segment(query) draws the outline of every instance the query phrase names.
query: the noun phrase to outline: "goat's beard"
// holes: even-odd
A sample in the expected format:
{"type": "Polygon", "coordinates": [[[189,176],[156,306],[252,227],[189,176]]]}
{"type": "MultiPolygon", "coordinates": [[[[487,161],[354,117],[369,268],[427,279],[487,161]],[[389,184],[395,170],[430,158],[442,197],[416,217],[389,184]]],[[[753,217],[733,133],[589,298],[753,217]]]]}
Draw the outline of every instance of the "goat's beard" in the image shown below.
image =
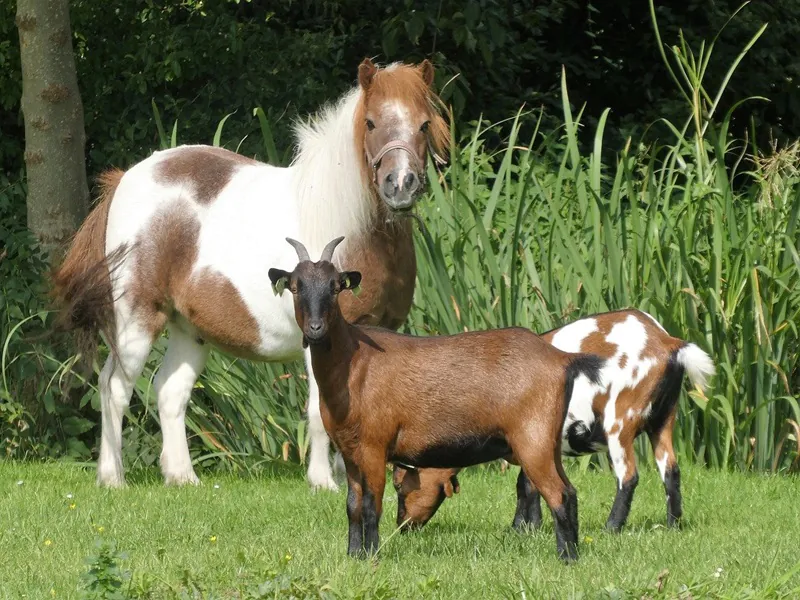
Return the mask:
{"type": "Polygon", "coordinates": [[[329,335],[320,340],[316,341],[309,340],[307,336],[303,335],[302,341],[302,345],[304,349],[308,348],[309,346],[316,347],[320,348],[326,351],[330,351],[332,346],[329,335]]]}

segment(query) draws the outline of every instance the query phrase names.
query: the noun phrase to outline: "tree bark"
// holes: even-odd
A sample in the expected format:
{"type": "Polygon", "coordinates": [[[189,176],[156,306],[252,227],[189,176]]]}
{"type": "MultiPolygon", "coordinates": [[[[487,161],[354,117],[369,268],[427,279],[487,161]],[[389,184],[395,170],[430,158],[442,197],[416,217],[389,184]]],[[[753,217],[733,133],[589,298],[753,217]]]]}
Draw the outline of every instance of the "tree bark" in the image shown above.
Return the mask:
{"type": "Polygon", "coordinates": [[[16,22],[19,34],[23,87],[21,102],[25,128],[25,160],[28,186],[27,207],[28,226],[48,252],[57,252],[78,228],[88,212],[89,196],[85,168],[85,137],[83,111],[78,85],[72,45],[68,0],[18,0],[16,22]]]}

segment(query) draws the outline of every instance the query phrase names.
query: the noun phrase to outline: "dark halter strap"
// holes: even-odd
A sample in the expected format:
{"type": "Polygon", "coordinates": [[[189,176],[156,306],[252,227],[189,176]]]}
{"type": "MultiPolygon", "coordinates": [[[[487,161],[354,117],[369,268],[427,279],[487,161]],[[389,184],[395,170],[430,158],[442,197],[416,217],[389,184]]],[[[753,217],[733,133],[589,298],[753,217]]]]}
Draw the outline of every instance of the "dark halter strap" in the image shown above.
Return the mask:
{"type": "Polygon", "coordinates": [[[377,170],[380,165],[382,158],[390,151],[398,149],[407,152],[411,157],[416,171],[424,178],[424,166],[422,161],[413,148],[407,142],[400,140],[391,140],[382,147],[374,157],[371,156],[367,147],[365,139],[365,152],[367,160],[371,167],[373,174],[373,183],[377,185],[377,170]]]}

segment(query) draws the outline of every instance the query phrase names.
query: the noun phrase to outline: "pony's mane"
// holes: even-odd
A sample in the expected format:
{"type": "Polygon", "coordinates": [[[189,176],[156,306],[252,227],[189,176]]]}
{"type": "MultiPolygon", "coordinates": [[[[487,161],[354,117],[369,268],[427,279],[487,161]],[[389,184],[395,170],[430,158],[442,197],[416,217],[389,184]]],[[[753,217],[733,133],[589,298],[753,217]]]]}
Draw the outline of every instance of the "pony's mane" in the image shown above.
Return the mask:
{"type": "Polygon", "coordinates": [[[317,256],[331,239],[343,235],[345,240],[336,254],[340,258],[361,242],[366,234],[373,228],[378,217],[379,203],[370,181],[371,173],[364,154],[366,103],[373,98],[402,100],[411,104],[411,108],[431,116],[429,134],[434,151],[440,154],[449,146],[449,126],[439,113],[441,102],[425,83],[418,67],[394,63],[377,72],[367,94],[357,85],[334,104],[324,106],[317,114],[306,121],[298,122],[295,127],[298,150],[292,165],[296,170],[295,182],[301,219],[301,239],[312,257],[317,256]]]}
{"type": "Polygon", "coordinates": [[[356,244],[372,226],[376,216],[376,207],[370,188],[361,171],[362,158],[353,140],[353,117],[363,94],[359,86],[346,93],[336,104],[324,106],[316,116],[295,126],[298,143],[298,151],[292,165],[296,168],[295,182],[301,219],[301,240],[315,261],[330,239],[343,235],[345,240],[337,253],[338,258],[344,254],[343,250],[356,244]]]}

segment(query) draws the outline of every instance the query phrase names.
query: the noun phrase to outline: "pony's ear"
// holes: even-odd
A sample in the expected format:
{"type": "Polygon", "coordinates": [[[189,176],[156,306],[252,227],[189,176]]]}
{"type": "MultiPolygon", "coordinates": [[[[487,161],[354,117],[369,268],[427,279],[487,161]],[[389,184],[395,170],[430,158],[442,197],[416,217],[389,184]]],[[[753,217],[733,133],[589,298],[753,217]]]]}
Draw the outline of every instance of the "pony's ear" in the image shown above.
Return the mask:
{"type": "Polygon", "coordinates": [[[432,85],[434,78],[434,74],[435,70],[433,64],[426,58],[420,65],[419,67],[423,80],[428,87],[432,85]]]}
{"type": "Polygon", "coordinates": [[[281,295],[289,283],[291,275],[292,274],[284,270],[274,268],[270,268],[268,273],[275,295],[281,295]]]}
{"type": "Polygon", "coordinates": [[[366,91],[370,86],[378,69],[370,58],[365,58],[359,66],[358,71],[358,79],[362,88],[366,91]]]}

